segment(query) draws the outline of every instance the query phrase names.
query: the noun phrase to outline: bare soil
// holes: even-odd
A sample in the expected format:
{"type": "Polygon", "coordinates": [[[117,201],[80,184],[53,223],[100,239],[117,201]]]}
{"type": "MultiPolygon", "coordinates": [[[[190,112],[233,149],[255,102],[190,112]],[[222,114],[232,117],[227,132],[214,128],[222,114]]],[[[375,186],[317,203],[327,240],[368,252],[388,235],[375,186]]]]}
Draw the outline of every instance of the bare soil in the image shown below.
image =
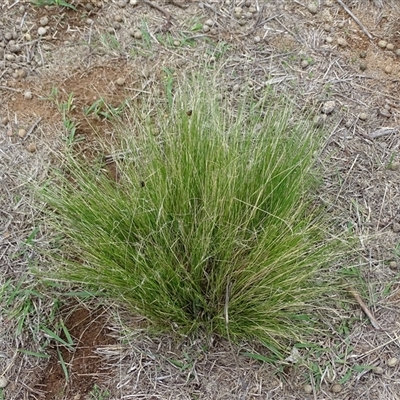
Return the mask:
{"type": "Polygon", "coordinates": [[[56,5],[36,7],[26,0],[0,0],[0,372],[9,382],[0,392],[0,399],[371,399],[399,399],[399,340],[400,200],[400,54],[400,7],[397,1],[341,0],[315,0],[315,14],[306,1],[286,0],[259,0],[151,1],[71,0],[77,11],[56,5]],[[316,124],[323,126],[328,138],[321,161],[324,172],[324,189],[319,196],[332,216],[332,224],[340,230],[351,226],[359,240],[353,257],[348,260],[347,274],[358,276],[363,285],[360,294],[379,326],[374,326],[357,303],[338,301],[337,319],[326,321],[328,334],[309,339],[314,345],[300,349],[296,361],[274,364],[263,362],[245,353],[273,356],[248,344],[235,347],[217,338],[212,343],[146,335],[145,322],[116,305],[83,301],[78,294],[56,299],[57,288],[41,287],[29,270],[42,262],[30,244],[45,246],[45,221],[39,221],[38,206],[33,204],[29,183],[43,181],[57,151],[62,151],[69,139],[64,120],[66,116],[76,124],[75,140],[84,154],[92,155],[106,143],[112,143],[114,126],[103,115],[86,111],[101,99],[107,106],[100,111],[116,109],[127,100],[138,107],[142,98],[164,98],[167,79],[175,81],[195,71],[217,73],[220,90],[239,93],[250,88],[259,97],[269,85],[293,99],[299,114],[313,110],[316,124]],[[57,331],[63,341],[67,341],[61,320],[75,343],[70,347],[52,338],[43,326],[57,331]],[[333,101],[333,111],[326,112],[327,102],[333,101]],[[65,104],[73,98],[72,106],[65,113],[65,104]],[[38,35],[39,27],[46,27],[46,34],[38,35]]]}

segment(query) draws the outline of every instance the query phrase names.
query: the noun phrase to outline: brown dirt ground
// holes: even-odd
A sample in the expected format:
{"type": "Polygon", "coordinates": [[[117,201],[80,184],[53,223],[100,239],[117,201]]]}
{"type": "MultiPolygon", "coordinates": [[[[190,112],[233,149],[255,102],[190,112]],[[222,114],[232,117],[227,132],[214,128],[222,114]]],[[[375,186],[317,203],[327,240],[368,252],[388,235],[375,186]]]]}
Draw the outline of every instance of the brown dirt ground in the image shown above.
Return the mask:
{"type": "MultiPolygon", "coordinates": [[[[108,0],[71,0],[78,12],[60,7],[34,7],[27,0],[0,0],[0,284],[9,299],[0,298],[3,305],[0,314],[0,372],[10,383],[0,393],[6,399],[300,399],[398,399],[400,395],[399,363],[389,367],[388,360],[400,357],[399,343],[400,197],[400,57],[395,53],[400,47],[400,7],[397,1],[341,0],[316,0],[317,14],[310,14],[305,0],[257,0],[153,1],[157,8],[139,0],[137,5],[108,0]],[[171,74],[174,80],[198,70],[216,72],[221,90],[239,92],[247,85],[259,96],[268,84],[293,98],[299,111],[315,109],[315,116],[323,119],[329,137],[321,163],[324,169],[325,188],[320,197],[332,214],[332,224],[338,227],[352,226],[359,240],[359,250],[349,262],[349,274],[356,268],[365,284],[362,295],[382,329],[376,330],[357,305],[343,304],[336,318],[326,322],[330,335],[314,338],[315,348],[301,349],[302,362],[274,366],[242,355],[262,351],[247,345],[232,349],[229,344],[217,339],[205,351],[203,342],[177,341],[170,337],[148,337],[143,329],[145,324],[117,306],[62,302],[63,306],[56,311],[57,321],[63,320],[75,342],[72,350],[43,334],[42,323],[50,319],[55,301],[48,289],[39,294],[28,268],[42,261],[24,244],[39,220],[26,182],[44,180],[48,166],[54,162],[53,152],[64,149],[67,134],[60,108],[73,92],[73,106],[66,115],[77,125],[76,138],[83,153],[92,155],[103,150],[103,142],[112,149],[113,125],[100,115],[85,115],[84,109],[101,99],[115,109],[126,100],[138,106],[143,96],[162,97],[164,80],[171,74]],[[320,110],[330,100],[336,101],[334,111],[325,117],[320,110]],[[24,302],[11,294],[20,282],[26,296],[24,302]],[[43,17],[47,18],[47,32],[42,38],[37,33],[43,17]],[[343,3],[361,21],[371,38],[360,27],[344,8],[343,3]],[[13,311],[28,309],[26,320],[17,320],[13,311]],[[60,354],[66,364],[70,378],[67,382],[60,363],[60,354]],[[381,39],[393,45],[393,50],[377,45],[381,39]],[[305,383],[311,383],[312,393],[304,392],[305,383]],[[197,28],[211,19],[209,29],[197,28]],[[131,31],[141,31],[141,38],[134,38],[131,31]],[[345,47],[338,44],[338,38],[347,40],[345,47]],[[34,355],[44,352],[51,357],[43,358],[34,355]],[[362,366],[382,368],[375,372],[362,366]],[[337,383],[341,383],[340,392],[334,390],[337,383]]],[[[44,232],[39,228],[34,244],[45,247],[44,232]]]]}

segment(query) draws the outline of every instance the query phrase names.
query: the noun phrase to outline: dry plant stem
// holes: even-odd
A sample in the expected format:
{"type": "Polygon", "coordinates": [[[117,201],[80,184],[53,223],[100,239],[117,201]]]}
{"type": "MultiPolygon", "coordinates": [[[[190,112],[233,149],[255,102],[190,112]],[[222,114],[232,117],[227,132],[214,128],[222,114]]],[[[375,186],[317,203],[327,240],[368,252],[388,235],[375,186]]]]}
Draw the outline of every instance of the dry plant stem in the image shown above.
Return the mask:
{"type": "Polygon", "coordinates": [[[367,306],[361,298],[360,296],[353,288],[349,287],[348,289],[351,295],[353,296],[360,306],[369,319],[372,325],[376,330],[383,331],[379,324],[367,306]]]}
{"type": "Polygon", "coordinates": [[[36,128],[42,119],[42,117],[38,119],[30,128],[25,136],[23,140],[25,141],[33,132],[36,128]]]}
{"type": "Polygon", "coordinates": [[[142,2],[164,14],[166,18],[166,25],[169,26],[171,22],[171,17],[170,13],[161,7],[157,4],[149,0],[142,0],[142,2]]]}
{"type": "Polygon", "coordinates": [[[349,9],[341,0],[337,0],[337,1],[342,7],[354,20],[360,27],[363,31],[368,37],[368,38],[372,40],[373,38],[372,36],[364,26],[358,19],[349,9]]]}

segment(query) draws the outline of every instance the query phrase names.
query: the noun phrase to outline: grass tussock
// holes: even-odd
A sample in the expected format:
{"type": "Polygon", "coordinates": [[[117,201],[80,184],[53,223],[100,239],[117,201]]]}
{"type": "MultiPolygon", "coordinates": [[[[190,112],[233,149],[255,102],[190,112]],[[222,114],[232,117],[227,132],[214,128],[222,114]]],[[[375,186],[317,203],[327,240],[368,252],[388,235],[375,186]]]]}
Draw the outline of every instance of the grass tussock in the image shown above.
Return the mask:
{"type": "Polygon", "coordinates": [[[132,122],[124,127],[124,159],[118,162],[119,177],[116,182],[100,167],[86,166],[72,157],[68,157],[67,174],[62,174],[41,192],[48,205],[48,218],[63,237],[55,254],[62,254],[54,264],[53,277],[64,278],[106,290],[111,297],[119,299],[150,320],[157,329],[172,329],[184,334],[200,330],[228,337],[233,340],[255,339],[265,343],[279,344],[309,332],[313,325],[312,309],[327,290],[323,270],[336,254],[335,242],[327,237],[322,209],[315,205],[314,194],[318,181],[315,171],[315,155],[321,143],[320,134],[311,129],[307,121],[293,121],[294,114],[285,102],[275,98],[252,104],[244,101],[238,111],[233,112],[215,91],[192,82],[192,86],[178,89],[169,106],[133,111],[132,122]]]}

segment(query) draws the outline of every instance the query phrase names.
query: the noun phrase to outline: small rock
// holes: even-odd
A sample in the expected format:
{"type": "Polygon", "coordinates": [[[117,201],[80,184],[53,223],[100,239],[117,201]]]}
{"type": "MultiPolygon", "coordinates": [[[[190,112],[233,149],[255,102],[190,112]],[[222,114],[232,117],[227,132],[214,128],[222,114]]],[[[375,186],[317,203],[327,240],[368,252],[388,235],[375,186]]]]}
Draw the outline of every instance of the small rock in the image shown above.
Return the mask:
{"type": "Polygon", "coordinates": [[[4,38],[8,41],[11,40],[13,36],[12,32],[7,32],[4,34],[4,38]]]}
{"type": "Polygon", "coordinates": [[[318,10],[318,8],[316,4],[314,3],[309,3],[307,7],[308,11],[313,15],[317,14],[318,10]]]}
{"type": "Polygon", "coordinates": [[[133,35],[135,39],[142,39],[142,35],[143,36],[141,31],[136,30],[133,35]]]}
{"type": "Polygon", "coordinates": [[[234,12],[236,15],[241,15],[242,11],[242,8],[240,7],[235,7],[234,12]]]}
{"type": "Polygon", "coordinates": [[[126,0],[121,0],[118,2],[118,6],[121,8],[124,8],[127,4],[126,0]]]}
{"type": "Polygon", "coordinates": [[[308,67],[309,65],[308,61],[306,60],[302,60],[301,65],[302,68],[304,69],[308,67]]]}
{"type": "Polygon", "coordinates": [[[361,51],[359,55],[360,58],[366,58],[367,54],[367,52],[365,51],[361,51]]]}
{"type": "Polygon", "coordinates": [[[390,368],[394,368],[398,363],[398,358],[394,357],[391,358],[387,360],[387,364],[390,368]]]}
{"type": "Polygon", "coordinates": [[[388,50],[392,50],[390,51],[394,50],[394,46],[395,48],[394,44],[390,43],[389,42],[386,46],[387,51],[388,50]]]}
{"type": "Polygon", "coordinates": [[[4,376],[0,376],[0,388],[4,388],[8,385],[8,381],[4,376]]]}
{"type": "Polygon", "coordinates": [[[325,6],[330,7],[334,6],[333,5],[333,0],[325,0],[325,6]]]}
{"type": "Polygon", "coordinates": [[[333,111],[335,107],[335,101],[326,101],[322,107],[322,113],[327,114],[327,115],[333,112],[333,111]]]}
{"type": "Polygon", "coordinates": [[[369,118],[368,117],[367,113],[360,113],[359,115],[359,119],[363,121],[365,121],[369,118]]]}
{"type": "Polygon", "coordinates": [[[246,25],[247,21],[246,23],[246,19],[240,19],[238,22],[238,24],[242,26],[246,25]]]}
{"type": "Polygon", "coordinates": [[[24,39],[27,41],[31,41],[32,38],[30,34],[28,33],[27,32],[24,36],[24,39]]]}
{"type": "Polygon", "coordinates": [[[125,79],[121,77],[116,80],[116,85],[121,86],[123,86],[125,83],[125,79]]]}
{"type": "Polygon", "coordinates": [[[318,115],[315,117],[313,122],[315,127],[319,128],[323,126],[327,118],[327,115],[325,114],[320,114],[322,115],[318,115]]]}
{"type": "Polygon", "coordinates": [[[32,99],[33,97],[32,92],[28,91],[25,91],[24,94],[24,98],[28,100],[32,99]]]}
{"type": "Polygon", "coordinates": [[[335,384],[331,387],[331,391],[335,393],[340,393],[342,390],[342,386],[339,384],[335,384]]]}
{"type": "Polygon", "coordinates": [[[241,88],[239,84],[235,84],[232,88],[232,91],[235,93],[239,92],[241,88]]]}
{"type": "Polygon", "coordinates": [[[400,223],[397,222],[393,222],[392,227],[393,232],[395,233],[399,233],[400,231],[400,223]]]}
{"type": "Polygon", "coordinates": [[[387,44],[388,44],[387,41],[383,40],[381,40],[378,42],[378,46],[381,48],[386,48],[387,44]]]}
{"type": "Polygon", "coordinates": [[[374,373],[378,375],[382,375],[384,372],[383,368],[381,367],[375,367],[372,369],[373,373],[374,373]]]}
{"type": "Polygon", "coordinates": [[[27,151],[31,153],[32,153],[36,152],[37,148],[36,144],[34,143],[30,143],[27,147],[27,151]]]}
{"type": "Polygon", "coordinates": [[[19,78],[25,78],[27,75],[27,71],[24,69],[19,69],[18,71],[17,69],[17,74],[19,78]]]}
{"type": "Polygon", "coordinates": [[[48,25],[49,21],[49,20],[47,16],[43,16],[45,17],[40,18],[39,22],[41,26],[45,27],[46,26],[48,25]]]}
{"type": "Polygon", "coordinates": [[[391,74],[393,69],[392,68],[391,66],[387,66],[384,68],[384,72],[387,74],[391,74]]]}
{"type": "Polygon", "coordinates": [[[332,31],[331,25],[329,24],[324,24],[323,29],[325,30],[323,31],[330,32],[332,31]]]}
{"type": "Polygon", "coordinates": [[[245,12],[245,16],[247,19],[251,19],[253,16],[253,14],[251,12],[247,12],[246,14],[245,12]]]}
{"type": "Polygon", "coordinates": [[[307,384],[303,386],[303,391],[308,394],[311,394],[313,391],[312,386],[308,384],[307,384]]]}
{"type": "Polygon", "coordinates": [[[94,20],[90,18],[87,18],[86,23],[88,25],[92,25],[94,22],[94,20]]]}
{"type": "Polygon", "coordinates": [[[255,43],[259,43],[261,40],[260,36],[255,36],[253,39],[255,43]]]}
{"type": "Polygon", "coordinates": [[[123,19],[122,15],[118,14],[114,16],[114,20],[117,22],[122,22],[123,20],[123,19]]]}
{"type": "Polygon", "coordinates": [[[181,45],[179,44],[181,44],[179,40],[175,40],[173,43],[175,47],[176,46],[177,47],[181,45]]]}
{"type": "Polygon", "coordinates": [[[400,49],[397,49],[395,52],[396,55],[399,56],[400,56],[400,49]]]}
{"type": "Polygon", "coordinates": [[[26,136],[26,130],[24,129],[19,129],[18,131],[18,135],[21,139],[22,138],[26,136]]]}
{"type": "Polygon", "coordinates": [[[342,38],[338,38],[337,41],[338,45],[342,47],[343,47],[347,46],[347,42],[346,39],[342,38]]]}
{"type": "Polygon", "coordinates": [[[253,13],[257,13],[257,8],[253,6],[250,6],[249,8],[249,12],[255,14],[253,13]]]}
{"type": "Polygon", "coordinates": [[[392,270],[397,270],[398,266],[397,262],[395,261],[390,261],[389,264],[389,268],[392,270]]]}
{"type": "Polygon", "coordinates": [[[115,21],[113,21],[112,26],[113,29],[118,30],[122,27],[121,26],[119,22],[115,21]]]}
{"type": "Polygon", "coordinates": [[[207,25],[203,25],[202,29],[204,33],[206,33],[210,31],[210,27],[207,25]]]}
{"type": "Polygon", "coordinates": [[[364,61],[363,60],[360,64],[360,70],[363,71],[367,70],[367,63],[364,61]]]}
{"type": "Polygon", "coordinates": [[[386,109],[384,108],[380,108],[378,112],[380,116],[382,116],[386,118],[390,118],[391,116],[390,112],[386,109]]]}
{"type": "Polygon", "coordinates": [[[348,119],[345,123],[345,127],[349,129],[350,128],[353,126],[353,121],[349,120],[348,119]]]}
{"type": "Polygon", "coordinates": [[[9,62],[15,61],[16,57],[14,54],[6,54],[5,58],[6,58],[7,61],[11,61],[9,62]]]}
{"type": "Polygon", "coordinates": [[[9,118],[7,117],[3,117],[1,121],[2,125],[7,125],[9,122],[9,118]]]}
{"type": "Polygon", "coordinates": [[[345,23],[342,21],[337,24],[338,28],[342,29],[343,27],[344,29],[345,23]]]}
{"type": "Polygon", "coordinates": [[[326,43],[330,44],[334,42],[333,41],[334,39],[330,36],[329,36],[325,38],[326,43]]]}
{"type": "Polygon", "coordinates": [[[39,36],[44,36],[47,32],[47,31],[46,27],[42,27],[42,26],[38,28],[38,32],[37,30],[39,36]]]}
{"type": "Polygon", "coordinates": [[[210,27],[214,26],[215,22],[211,19],[209,19],[205,21],[204,25],[206,25],[210,27]]]}
{"type": "Polygon", "coordinates": [[[137,0],[130,0],[130,5],[135,6],[137,6],[138,2],[137,0]]]}

